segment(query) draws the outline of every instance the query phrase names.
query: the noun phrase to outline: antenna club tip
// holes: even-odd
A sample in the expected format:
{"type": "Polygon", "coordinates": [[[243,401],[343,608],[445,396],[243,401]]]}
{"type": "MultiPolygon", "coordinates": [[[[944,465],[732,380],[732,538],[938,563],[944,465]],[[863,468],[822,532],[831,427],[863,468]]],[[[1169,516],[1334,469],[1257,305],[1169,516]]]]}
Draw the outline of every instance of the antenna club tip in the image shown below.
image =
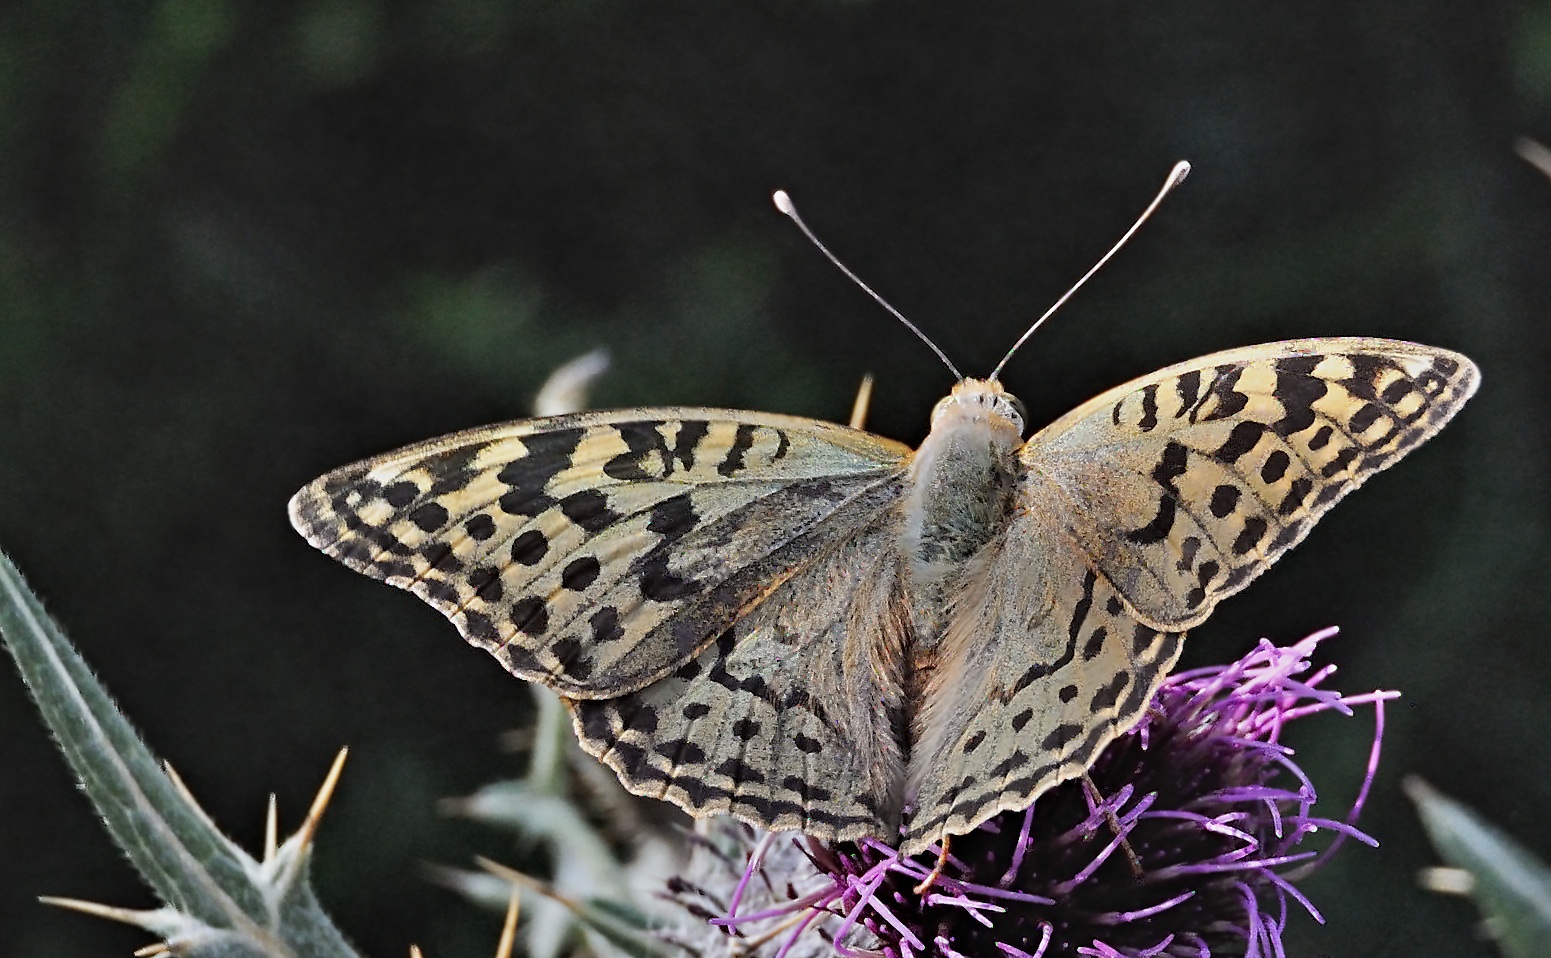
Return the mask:
{"type": "Polygon", "coordinates": [[[790,217],[795,215],[795,208],[788,194],[783,190],[777,189],[772,194],[772,201],[776,208],[782,213],[790,217]]]}

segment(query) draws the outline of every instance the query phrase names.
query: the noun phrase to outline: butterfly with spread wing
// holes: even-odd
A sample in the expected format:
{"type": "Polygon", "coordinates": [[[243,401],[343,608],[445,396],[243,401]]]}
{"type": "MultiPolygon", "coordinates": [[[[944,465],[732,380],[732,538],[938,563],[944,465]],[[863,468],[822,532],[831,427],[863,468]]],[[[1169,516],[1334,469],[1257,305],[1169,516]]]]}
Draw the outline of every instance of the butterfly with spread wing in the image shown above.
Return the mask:
{"type": "Polygon", "coordinates": [[[550,686],[570,704],[579,738],[633,793],[667,799],[696,816],[725,812],[770,830],[794,829],[828,840],[899,836],[907,854],[1029,803],[1054,784],[1081,775],[1102,747],[1135,724],[1179,654],[1184,634],[1296,544],[1339,498],[1437,432],[1474,392],[1480,374],[1466,357],[1442,349],[1383,339],[1329,338],[1264,344],[1210,355],[1150,374],[1092,399],[1025,441],[1019,405],[997,380],[962,379],[935,409],[929,434],[917,450],[853,428],[785,415],[688,407],[644,408],[533,419],[453,434],[332,471],[300,490],[289,504],[292,522],[310,543],[353,569],[419,595],[518,677],[550,686]]]}

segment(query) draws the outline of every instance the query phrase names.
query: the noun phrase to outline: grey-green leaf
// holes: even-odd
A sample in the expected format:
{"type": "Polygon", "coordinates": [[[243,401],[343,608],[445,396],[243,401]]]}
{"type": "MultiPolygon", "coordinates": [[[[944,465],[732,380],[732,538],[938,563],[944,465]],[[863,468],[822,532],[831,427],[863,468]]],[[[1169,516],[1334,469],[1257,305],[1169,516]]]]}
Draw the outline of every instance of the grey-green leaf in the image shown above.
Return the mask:
{"type": "Polygon", "coordinates": [[[1490,932],[1508,958],[1543,958],[1551,953],[1551,869],[1528,850],[1466,806],[1437,792],[1418,778],[1407,781],[1406,791],[1415,803],[1424,826],[1439,856],[1450,865],[1468,872],[1473,877],[1471,893],[1485,917],[1490,932]]]}

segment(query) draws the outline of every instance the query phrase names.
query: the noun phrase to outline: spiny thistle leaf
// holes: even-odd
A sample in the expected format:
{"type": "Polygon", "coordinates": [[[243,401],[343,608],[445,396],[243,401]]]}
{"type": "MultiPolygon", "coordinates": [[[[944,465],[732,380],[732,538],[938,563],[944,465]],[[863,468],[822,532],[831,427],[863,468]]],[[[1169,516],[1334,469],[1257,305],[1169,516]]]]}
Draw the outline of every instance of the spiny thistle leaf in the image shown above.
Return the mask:
{"type": "Polygon", "coordinates": [[[1551,954],[1551,869],[1521,845],[1466,806],[1437,792],[1420,779],[1413,778],[1405,784],[1438,855],[1447,863],[1471,874],[1469,893],[1486,917],[1488,929],[1508,958],[1541,958],[1551,954]]]}
{"type": "Polygon", "coordinates": [[[0,633],[45,721],[113,837],[148,884],[169,907],[152,912],[127,912],[62,901],[66,906],[139,925],[177,945],[177,954],[192,956],[298,955],[347,958],[356,955],[319,907],[305,879],[309,831],[286,843],[274,857],[260,864],[218,831],[180,782],[165,771],[7,558],[0,554],[0,633]]]}

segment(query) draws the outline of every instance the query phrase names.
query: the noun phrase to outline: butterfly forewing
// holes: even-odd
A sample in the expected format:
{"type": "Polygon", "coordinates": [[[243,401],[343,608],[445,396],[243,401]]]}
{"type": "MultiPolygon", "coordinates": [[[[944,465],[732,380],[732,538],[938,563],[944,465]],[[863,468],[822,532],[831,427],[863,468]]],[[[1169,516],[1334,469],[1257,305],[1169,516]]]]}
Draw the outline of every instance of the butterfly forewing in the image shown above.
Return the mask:
{"type": "Polygon", "coordinates": [[[413,592],[450,618],[470,642],[488,650],[520,677],[543,682],[572,697],[608,697],[641,688],[684,664],[725,630],[784,573],[770,559],[788,542],[809,535],[849,498],[896,473],[908,448],[854,430],[799,418],[709,410],[667,408],[553,417],[456,434],[336,470],[300,490],[291,502],[292,521],[312,544],[358,571],[413,592]]]}
{"type": "Polygon", "coordinates": [[[1458,354],[1408,343],[1370,339],[1319,339],[1285,342],[1224,352],[1175,366],[1103,394],[1036,435],[1020,454],[1028,470],[1050,482],[1038,492],[1041,507],[1067,516],[1071,534],[1139,616],[1158,627],[1183,630],[1203,620],[1219,600],[1241,589],[1301,538],[1336,501],[1440,429],[1474,391],[1479,380],[1474,365],[1458,354]]]}

